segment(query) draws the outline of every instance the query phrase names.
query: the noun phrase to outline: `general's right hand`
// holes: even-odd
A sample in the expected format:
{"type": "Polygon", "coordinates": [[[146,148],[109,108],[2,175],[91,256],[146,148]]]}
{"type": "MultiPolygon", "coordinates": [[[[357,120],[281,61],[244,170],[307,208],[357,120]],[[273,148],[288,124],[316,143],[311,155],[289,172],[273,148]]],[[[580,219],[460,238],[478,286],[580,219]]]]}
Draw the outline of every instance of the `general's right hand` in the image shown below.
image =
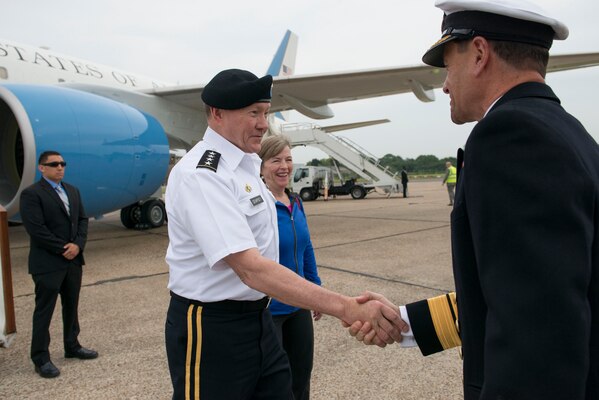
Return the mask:
{"type": "MultiPolygon", "coordinates": [[[[388,344],[395,342],[401,342],[401,336],[398,341],[397,338],[393,336],[393,342],[383,335],[380,335],[369,321],[363,321],[359,320],[350,325],[342,321],[343,326],[347,328],[351,336],[367,345],[371,345],[373,344],[383,348],[388,344]]],[[[392,303],[382,295],[374,292],[367,291],[355,298],[358,303],[365,304],[371,301],[379,302],[392,309],[399,316],[399,308],[392,303]]],[[[402,320],[400,319],[402,323],[400,326],[400,330],[406,332],[409,328],[407,324],[402,320]]]]}
{"type": "Polygon", "coordinates": [[[352,324],[358,321],[368,322],[379,339],[387,344],[391,344],[395,342],[400,342],[402,339],[401,331],[410,329],[400,317],[398,309],[389,306],[378,300],[372,299],[361,303],[356,299],[354,299],[355,303],[351,315],[350,320],[352,324]]]}

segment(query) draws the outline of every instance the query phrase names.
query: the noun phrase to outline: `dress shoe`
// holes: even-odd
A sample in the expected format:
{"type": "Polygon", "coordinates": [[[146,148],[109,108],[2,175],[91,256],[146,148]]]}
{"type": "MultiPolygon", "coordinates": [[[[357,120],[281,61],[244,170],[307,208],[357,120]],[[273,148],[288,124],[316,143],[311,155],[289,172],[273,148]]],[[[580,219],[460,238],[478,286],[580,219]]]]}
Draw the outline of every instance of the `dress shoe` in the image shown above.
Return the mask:
{"type": "Polygon", "coordinates": [[[65,358],[91,359],[94,359],[98,357],[98,353],[94,350],[81,347],[81,348],[78,349],[73,351],[65,351],[65,358]]]}
{"type": "Polygon", "coordinates": [[[60,370],[50,361],[49,361],[44,364],[40,366],[36,365],[35,366],[35,372],[39,374],[41,377],[46,378],[52,378],[56,377],[60,375],[60,370]]]}

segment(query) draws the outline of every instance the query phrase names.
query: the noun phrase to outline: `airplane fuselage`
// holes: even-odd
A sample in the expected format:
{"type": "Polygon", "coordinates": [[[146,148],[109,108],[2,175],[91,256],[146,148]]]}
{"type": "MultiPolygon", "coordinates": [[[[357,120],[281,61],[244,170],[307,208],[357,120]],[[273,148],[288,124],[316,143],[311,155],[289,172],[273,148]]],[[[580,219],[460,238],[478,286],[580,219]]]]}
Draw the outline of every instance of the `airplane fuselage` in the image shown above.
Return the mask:
{"type": "Polygon", "coordinates": [[[0,43],[0,77],[4,80],[12,82],[42,84],[79,83],[92,84],[130,90],[136,90],[170,86],[171,84],[157,80],[88,61],[68,56],[45,49],[3,40],[0,43]]]}

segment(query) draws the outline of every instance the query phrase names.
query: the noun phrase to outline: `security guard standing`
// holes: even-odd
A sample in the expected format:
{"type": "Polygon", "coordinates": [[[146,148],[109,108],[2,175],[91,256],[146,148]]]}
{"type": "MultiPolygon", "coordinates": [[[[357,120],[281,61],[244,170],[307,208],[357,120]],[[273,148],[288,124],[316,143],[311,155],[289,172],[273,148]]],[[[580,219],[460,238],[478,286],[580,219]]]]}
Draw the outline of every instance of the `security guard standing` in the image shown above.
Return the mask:
{"type": "Polygon", "coordinates": [[[268,307],[269,295],[289,304],[335,316],[349,324],[361,319],[369,321],[389,343],[402,340],[400,330],[407,328],[395,310],[379,301],[360,304],[355,299],[332,292],[311,283],[278,264],[278,231],[274,198],[259,177],[261,161],[256,154],[260,149],[262,137],[268,127],[267,117],[270,107],[272,76],[259,78],[247,71],[233,69],[220,72],[203,88],[202,99],[206,105],[208,125],[203,140],[187,153],[172,170],[166,190],[166,206],[168,217],[169,246],[166,257],[170,273],[168,286],[171,291],[171,299],[166,322],[166,348],[173,389],[173,399],[292,399],[290,368],[285,354],[279,344],[268,307]]]}

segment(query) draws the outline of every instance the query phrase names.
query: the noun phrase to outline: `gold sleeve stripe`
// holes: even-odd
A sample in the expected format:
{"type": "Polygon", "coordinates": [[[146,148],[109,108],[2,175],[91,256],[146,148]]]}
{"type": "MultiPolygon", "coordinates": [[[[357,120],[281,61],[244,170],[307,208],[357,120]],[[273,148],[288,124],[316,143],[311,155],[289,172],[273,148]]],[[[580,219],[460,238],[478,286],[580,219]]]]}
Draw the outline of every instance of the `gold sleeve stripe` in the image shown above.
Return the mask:
{"type": "Polygon", "coordinates": [[[432,321],[439,341],[445,350],[451,348],[456,347],[461,345],[461,341],[457,329],[453,315],[457,315],[457,307],[454,308],[455,294],[453,294],[454,300],[451,305],[448,303],[446,295],[435,297],[427,300],[432,321]]]}
{"type": "MultiPolygon", "coordinates": [[[[447,301],[451,306],[450,310],[452,313],[452,317],[455,323],[457,324],[458,318],[458,310],[457,303],[456,294],[457,293],[454,292],[446,294],[447,301]]],[[[458,330],[458,335],[459,333],[459,328],[458,330]]]]}

